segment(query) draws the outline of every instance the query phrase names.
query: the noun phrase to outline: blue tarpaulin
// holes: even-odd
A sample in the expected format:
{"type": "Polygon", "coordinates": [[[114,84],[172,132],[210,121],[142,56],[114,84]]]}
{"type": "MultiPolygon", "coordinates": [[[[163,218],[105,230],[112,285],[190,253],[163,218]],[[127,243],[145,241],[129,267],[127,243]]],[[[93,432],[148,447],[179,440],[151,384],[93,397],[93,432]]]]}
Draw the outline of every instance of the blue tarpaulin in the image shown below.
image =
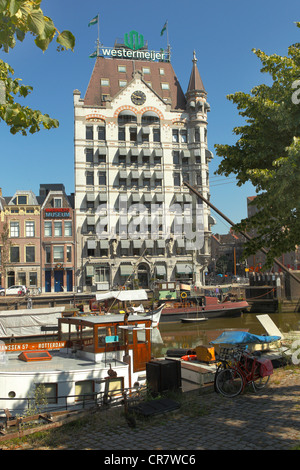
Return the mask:
{"type": "Polygon", "coordinates": [[[257,335],[251,334],[247,332],[241,331],[225,331],[215,340],[210,342],[210,344],[237,344],[260,343],[268,343],[276,341],[280,339],[280,336],[271,336],[257,335]]]}

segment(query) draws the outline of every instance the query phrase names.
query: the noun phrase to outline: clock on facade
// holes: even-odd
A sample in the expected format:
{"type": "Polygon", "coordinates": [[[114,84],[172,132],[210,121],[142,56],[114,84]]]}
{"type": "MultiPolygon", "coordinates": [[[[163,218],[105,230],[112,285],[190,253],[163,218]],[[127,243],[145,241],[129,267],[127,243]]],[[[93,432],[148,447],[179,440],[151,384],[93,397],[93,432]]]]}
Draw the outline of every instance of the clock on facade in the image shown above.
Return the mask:
{"type": "Polygon", "coordinates": [[[145,103],[146,99],[146,95],[141,91],[136,91],[131,95],[131,99],[133,103],[137,105],[141,105],[145,103]]]}

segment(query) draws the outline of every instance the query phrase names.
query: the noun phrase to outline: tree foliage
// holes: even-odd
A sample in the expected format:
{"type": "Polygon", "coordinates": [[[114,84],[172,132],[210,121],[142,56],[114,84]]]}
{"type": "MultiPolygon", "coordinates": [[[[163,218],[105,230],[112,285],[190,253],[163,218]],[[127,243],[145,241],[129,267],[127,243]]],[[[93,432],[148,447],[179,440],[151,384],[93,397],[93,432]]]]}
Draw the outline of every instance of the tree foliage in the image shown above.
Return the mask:
{"type": "MultiPolygon", "coordinates": [[[[235,145],[216,145],[216,153],[222,160],[216,173],[224,175],[235,174],[239,186],[250,181],[255,188],[257,195],[252,203],[257,209],[256,213],[250,218],[243,219],[234,229],[252,232],[254,238],[246,244],[245,255],[255,254],[262,247],[268,250],[266,265],[270,266],[275,258],[286,252],[293,251],[300,241],[300,81],[300,43],[290,45],[287,57],[274,54],[269,56],[260,50],[252,50],[262,62],[261,72],[270,74],[273,82],[270,86],[263,84],[254,87],[250,93],[238,92],[226,97],[236,105],[240,115],[245,118],[245,124],[233,129],[233,133],[239,137],[235,145]]],[[[299,28],[300,23],[296,23],[299,28]]]]}
{"type": "MultiPolygon", "coordinates": [[[[55,39],[58,46],[58,50],[74,49],[75,43],[75,39],[71,32],[67,31],[59,32],[55,26],[51,18],[44,16],[43,12],[40,7],[42,0],[0,0],[0,51],[7,53],[16,46],[17,42],[22,42],[28,33],[34,36],[34,41],[37,47],[43,51],[46,51],[50,43],[55,39]]],[[[15,71],[5,62],[0,59],[0,83],[4,91],[4,99],[0,104],[0,119],[7,123],[12,134],[19,132],[26,136],[28,131],[33,134],[43,128],[48,129],[59,126],[57,119],[51,119],[48,114],[43,114],[37,110],[33,110],[15,101],[15,97],[26,97],[32,90],[31,86],[22,85],[20,79],[13,77],[15,71]]]]}

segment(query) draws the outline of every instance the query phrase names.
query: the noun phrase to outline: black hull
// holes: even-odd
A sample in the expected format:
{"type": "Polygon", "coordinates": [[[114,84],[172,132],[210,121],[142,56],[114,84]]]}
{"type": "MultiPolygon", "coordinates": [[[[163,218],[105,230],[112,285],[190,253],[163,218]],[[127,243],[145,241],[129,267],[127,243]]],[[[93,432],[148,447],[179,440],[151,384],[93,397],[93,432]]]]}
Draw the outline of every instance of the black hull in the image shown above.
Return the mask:
{"type": "Polygon", "coordinates": [[[196,312],[185,312],[181,311],[170,313],[163,311],[161,315],[160,322],[179,322],[183,319],[194,318],[198,315],[200,320],[202,318],[211,319],[209,318],[232,317],[239,317],[244,309],[227,309],[229,310],[222,309],[216,310],[207,310],[197,314],[196,312]]]}

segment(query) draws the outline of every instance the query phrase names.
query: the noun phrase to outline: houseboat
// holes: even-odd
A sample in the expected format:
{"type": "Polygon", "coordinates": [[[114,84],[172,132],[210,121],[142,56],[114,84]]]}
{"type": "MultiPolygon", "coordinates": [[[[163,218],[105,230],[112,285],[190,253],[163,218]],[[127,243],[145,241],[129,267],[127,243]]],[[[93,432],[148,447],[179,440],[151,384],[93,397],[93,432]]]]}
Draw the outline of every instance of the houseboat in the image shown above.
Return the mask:
{"type": "Polygon", "coordinates": [[[248,302],[244,300],[228,300],[220,301],[217,297],[204,295],[200,296],[193,296],[184,291],[178,296],[175,295],[168,298],[168,293],[163,299],[164,305],[162,312],[160,322],[172,322],[176,321],[189,322],[203,321],[211,318],[222,317],[230,317],[239,316],[242,312],[247,310],[249,306],[248,302]]]}
{"type": "Polygon", "coordinates": [[[12,414],[22,413],[27,409],[37,387],[42,384],[47,402],[47,409],[56,410],[75,408],[82,405],[83,400],[93,404],[105,394],[115,394],[121,397],[123,390],[135,386],[144,384],[146,380],[146,364],[151,358],[151,319],[144,317],[126,315],[95,316],[58,318],[58,335],[57,340],[50,341],[46,340],[25,343],[20,342],[8,343],[1,342],[0,366],[0,410],[9,410],[12,414]]]}

